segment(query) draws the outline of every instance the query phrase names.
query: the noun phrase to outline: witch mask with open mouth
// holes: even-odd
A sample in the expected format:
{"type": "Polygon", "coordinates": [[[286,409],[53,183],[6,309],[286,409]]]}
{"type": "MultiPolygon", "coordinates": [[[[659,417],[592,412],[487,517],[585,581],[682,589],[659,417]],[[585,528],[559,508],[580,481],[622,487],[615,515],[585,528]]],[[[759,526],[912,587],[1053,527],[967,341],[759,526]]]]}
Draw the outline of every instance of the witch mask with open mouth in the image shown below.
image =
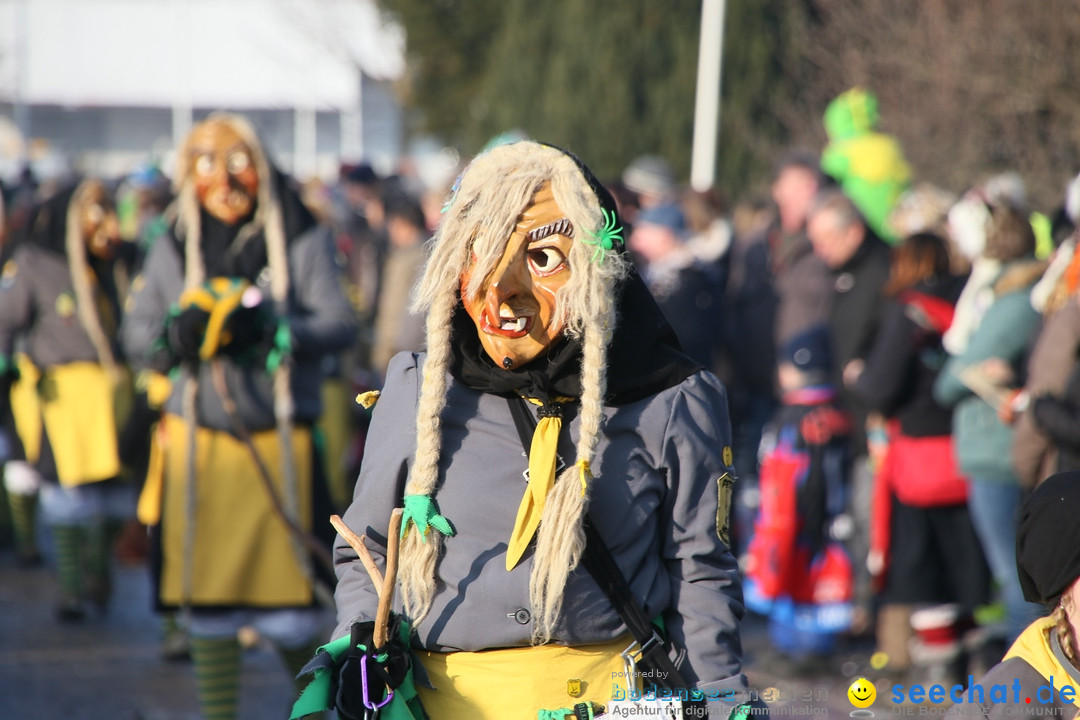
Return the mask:
{"type": "Polygon", "coordinates": [[[535,194],[530,204],[520,216],[496,266],[484,280],[475,296],[470,297],[467,291],[476,263],[475,255],[463,272],[461,280],[463,306],[477,328],[482,347],[497,365],[507,370],[515,369],[545,354],[563,332],[564,324],[557,311],[557,293],[571,277],[569,259],[574,233],[573,225],[556,203],[549,183],[545,183],[535,194]]]}

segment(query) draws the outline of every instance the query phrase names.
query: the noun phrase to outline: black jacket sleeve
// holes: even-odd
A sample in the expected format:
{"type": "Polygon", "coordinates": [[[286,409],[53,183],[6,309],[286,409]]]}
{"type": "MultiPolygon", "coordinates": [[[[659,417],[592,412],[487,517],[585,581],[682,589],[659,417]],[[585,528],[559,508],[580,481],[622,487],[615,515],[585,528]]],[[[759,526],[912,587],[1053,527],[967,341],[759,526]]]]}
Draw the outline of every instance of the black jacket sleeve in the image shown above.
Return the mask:
{"type": "Polygon", "coordinates": [[[869,409],[890,415],[909,378],[913,358],[916,351],[915,338],[917,327],[905,314],[903,304],[892,303],[887,306],[876,338],[866,359],[865,369],[851,390],[869,409]]]}
{"type": "Polygon", "coordinates": [[[1048,435],[1054,443],[1075,452],[1080,452],[1080,363],[1072,369],[1063,397],[1045,395],[1035,398],[1032,403],[1032,413],[1036,425],[1048,435]]]}

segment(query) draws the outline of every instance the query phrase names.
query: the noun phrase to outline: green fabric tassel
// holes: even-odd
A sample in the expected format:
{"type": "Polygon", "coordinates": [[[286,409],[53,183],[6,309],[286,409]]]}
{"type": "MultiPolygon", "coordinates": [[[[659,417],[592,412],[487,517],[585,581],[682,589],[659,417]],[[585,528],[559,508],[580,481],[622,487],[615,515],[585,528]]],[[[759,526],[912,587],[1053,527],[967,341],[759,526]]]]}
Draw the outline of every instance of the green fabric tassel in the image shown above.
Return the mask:
{"type": "Polygon", "coordinates": [[[267,356],[266,365],[268,372],[273,373],[283,364],[292,351],[292,337],[291,330],[287,318],[279,318],[278,324],[275,332],[273,338],[272,346],[267,356]]]}
{"type": "MultiPolygon", "coordinates": [[[[332,661],[329,667],[320,667],[315,669],[313,678],[294,703],[290,720],[298,720],[305,716],[333,708],[335,698],[331,697],[332,676],[340,659],[349,650],[350,636],[346,635],[320,647],[316,654],[323,652],[328,653],[332,661]]],[[[413,673],[411,668],[400,686],[393,691],[394,695],[390,702],[380,710],[380,718],[387,720],[425,720],[425,715],[420,705],[413,679],[413,673]]],[[[399,633],[402,641],[407,648],[411,631],[408,623],[401,621],[399,633]]],[[[377,661],[386,660],[386,654],[376,656],[377,661]]],[[[365,646],[357,645],[362,650],[366,650],[365,646]]]]}
{"type": "Polygon", "coordinates": [[[405,536],[409,522],[413,522],[420,533],[422,542],[426,543],[426,537],[429,527],[434,529],[446,536],[453,536],[455,532],[452,526],[446,518],[439,514],[434,500],[428,495],[405,495],[404,500],[404,507],[401,528],[401,539],[405,536]]]}
{"type": "Polygon", "coordinates": [[[537,720],[564,720],[568,716],[572,716],[574,713],[573,709],[563,708],[555,710],[550,710],[542,709],[537,712],[537,720]]]}

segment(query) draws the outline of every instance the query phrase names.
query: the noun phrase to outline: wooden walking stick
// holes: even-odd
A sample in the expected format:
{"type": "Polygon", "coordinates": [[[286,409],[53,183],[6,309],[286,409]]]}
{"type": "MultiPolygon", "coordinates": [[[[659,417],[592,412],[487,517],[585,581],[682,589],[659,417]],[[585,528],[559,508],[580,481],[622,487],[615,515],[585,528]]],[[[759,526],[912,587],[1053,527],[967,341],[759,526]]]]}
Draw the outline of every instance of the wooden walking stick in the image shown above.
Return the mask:
{"type": "Polygon", "coordinates": [[[330,523],[341,536],[357,553],[359,558],[369,575],[375,588],[377,594],[381,595],[383,583],[383,576],[365,545],[365,536],[358,536],[347,526],[339,515],[330,515],[330,523]]]}
{"type": "Polygon", "coordinates": [[[392,511],[388,532],[385,575],[381,574],[364,541],[364,536],[357,536],[337,514],[330,516],[330,522],[343,539],[354,549],[369,575],[379,597],[374,624],[373,635],[373,648],[381,648],[386,644],[388,637],[388,629],[390,613],[392,609],[398,562],[399,539],[403,513],[403,509],[397,508],[392,511]]]}
{"type": "Polygon", "coordinates": [[[376,648],[382,648],[387,643],[389,619],[393,601],[398,561],[399,538],[403,512],[403,508],[395,508],[391,514],[387,540],[386,569],[377,609],[373,634],[373,642],[376,648]]]}

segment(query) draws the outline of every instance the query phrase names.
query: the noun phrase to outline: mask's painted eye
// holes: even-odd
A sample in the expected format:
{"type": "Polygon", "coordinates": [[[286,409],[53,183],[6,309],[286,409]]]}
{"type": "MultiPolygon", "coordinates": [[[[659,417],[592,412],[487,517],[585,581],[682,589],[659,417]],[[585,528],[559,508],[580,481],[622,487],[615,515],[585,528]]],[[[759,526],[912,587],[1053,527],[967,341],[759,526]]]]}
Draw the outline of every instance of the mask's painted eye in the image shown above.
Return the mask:
{"type": "Polygon", "coordinates": [[[542,276],[553,274],[563,268],[565,264],[565,257],[558,247],[552,246],[548,246],[528,250],[528,259],[530,267],[535,274],[542,276]]]}
{"type": "Polygon", "coordinates": [[[210,175],[215,170],[215,161],[213,155],[209,153],[203,153],[196,156],[193,166],[196,174],[204,176],[210,175]]]}
{"type": "Polygon", "coordinates": [[[251,166],[251,158],[247,152],[237,151],[229,154],[227,158],[227,169],[230,174],[235,175],[245,171],[251,166]]]}

